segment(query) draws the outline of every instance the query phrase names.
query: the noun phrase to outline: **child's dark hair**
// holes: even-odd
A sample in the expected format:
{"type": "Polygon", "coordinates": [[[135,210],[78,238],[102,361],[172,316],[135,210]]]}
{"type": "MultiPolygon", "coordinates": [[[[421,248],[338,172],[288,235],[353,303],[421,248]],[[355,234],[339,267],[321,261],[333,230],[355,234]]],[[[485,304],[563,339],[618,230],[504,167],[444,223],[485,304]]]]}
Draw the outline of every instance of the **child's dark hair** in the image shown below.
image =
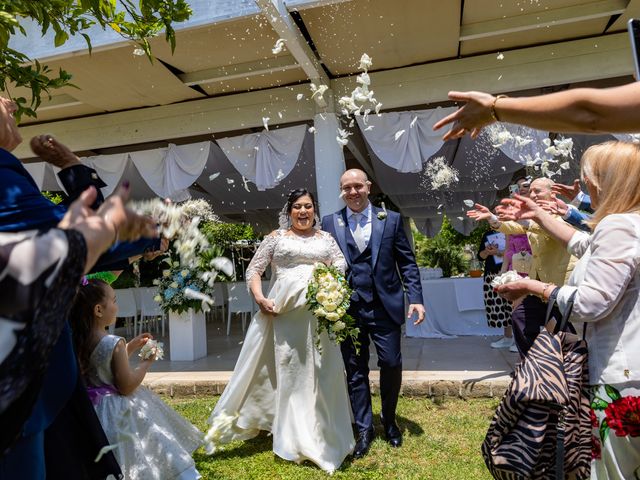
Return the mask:
{"type": "Polygon", "coordinates": [[[105,303],[106,299],[106,291],[107,283],[98,279],[83,280],[78,289],[69,314],[69,318],[72,330],[74,347],[77,354],[82,374],[85,374],[89,366],[89,360],[91,353],[91,349],[89,343],[89,339],[93,328],[94,312],[94,307],[99,304],[105,303]]]}

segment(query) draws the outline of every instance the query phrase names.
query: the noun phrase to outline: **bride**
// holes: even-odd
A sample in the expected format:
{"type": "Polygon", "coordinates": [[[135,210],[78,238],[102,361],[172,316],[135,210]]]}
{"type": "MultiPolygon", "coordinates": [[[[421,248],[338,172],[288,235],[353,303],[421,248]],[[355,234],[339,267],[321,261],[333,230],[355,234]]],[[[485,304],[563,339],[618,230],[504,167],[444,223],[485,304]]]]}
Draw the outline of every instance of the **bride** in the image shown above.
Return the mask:
{"type": "Polygon", "coordinates": [[[350,406],[339,346],[329,340],[325,331],[320,337],[320,349],[315,347],[316,319],[306,307],[306,290],[315,262],[331,264],[344,272],[346,264],[339,247],[330,234],[316,229],[315,202],[312,194],[304,188],[291,191],[285,208],[290,226],[274,231],[264,239],[246,271],[248,286],[260,308],[249,328],[233,374],[209,420],[211,427],[207,436],[210,453],[220,444],[253,438],[262,430],[272,432],[274,453],[284,459],[299,463],[308,459],[329,473],[337,469],[354,447],[350,406]],[[270,262],[272,271],[269,292],[263,292],[260,277],[270,262]]]}

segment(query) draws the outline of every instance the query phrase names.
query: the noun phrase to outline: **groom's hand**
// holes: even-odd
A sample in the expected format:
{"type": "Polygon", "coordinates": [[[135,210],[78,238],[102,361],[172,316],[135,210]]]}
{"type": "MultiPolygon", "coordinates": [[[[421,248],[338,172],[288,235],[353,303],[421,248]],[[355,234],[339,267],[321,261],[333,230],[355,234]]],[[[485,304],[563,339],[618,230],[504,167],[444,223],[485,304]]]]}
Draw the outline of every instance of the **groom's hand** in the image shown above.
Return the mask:
{"type": "Polygon", "coordinates": [[[408,313],[407,318],[411,318],[414,314],[417,314],[417,318],[414,322],[414,325],[417,325],[423,322],[425,318],[425,307],[421,304],[410,304],[408,309],[408,313]]]}

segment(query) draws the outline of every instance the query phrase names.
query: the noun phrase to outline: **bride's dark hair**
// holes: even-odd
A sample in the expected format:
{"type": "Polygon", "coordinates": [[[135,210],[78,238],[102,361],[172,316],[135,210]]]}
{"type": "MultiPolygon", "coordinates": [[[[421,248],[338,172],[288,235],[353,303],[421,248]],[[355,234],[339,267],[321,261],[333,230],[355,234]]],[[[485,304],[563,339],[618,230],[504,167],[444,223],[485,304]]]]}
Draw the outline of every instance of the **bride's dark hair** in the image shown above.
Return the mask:
{"type": "Polygon", "coordinates": [[[294,203],[300,198],[305,195],[311,198],[315,213],[317,210],[317,206],[316,201],[314,195],[310,191],[305,188],[300,188],[298,189],[292,190],[289,194],[287,201],[287,213],[290,214],[292,210],[294,203]]]}

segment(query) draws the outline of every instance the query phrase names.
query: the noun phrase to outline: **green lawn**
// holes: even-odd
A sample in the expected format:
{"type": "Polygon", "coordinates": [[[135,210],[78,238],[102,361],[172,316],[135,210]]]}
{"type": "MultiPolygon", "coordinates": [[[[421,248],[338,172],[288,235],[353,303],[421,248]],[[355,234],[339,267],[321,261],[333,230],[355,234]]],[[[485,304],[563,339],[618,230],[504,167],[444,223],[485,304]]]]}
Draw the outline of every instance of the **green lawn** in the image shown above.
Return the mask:
{"type": "MultiPolygon", "coordinates": [[[[399,449],[393,449],[380,437],[376,438],[368,455],[362,459],[356,460],[347,459],[340,470],[331,477],[337,479],[382,479],[386,480],[405,479],[490,479],[480,453],[480,447],[497,403],[498,399],[448,400],[437,402],[423,398],[401,398],[398,408],[398,424],[404,432],[404,445],[399,449]]],[[[230,444],[213,456],[207,456],[200,449],[195,455],[198,468],[204,479],[274,479],[325,479],[330,477],[310,462],[299,465],[282,460],[272,453],[272,444],[270,436],[264,434],[252,440],[230,444]]],[[[164,399],[174,408],[202,430],[206,431],[206,422],[216,398],[164,399]]],[[[379,397],[374,397],[374,413],[377,421],[380,407],[379,397]]],[[[379,427],[376,434],[382,434],[379,427]]]]}

